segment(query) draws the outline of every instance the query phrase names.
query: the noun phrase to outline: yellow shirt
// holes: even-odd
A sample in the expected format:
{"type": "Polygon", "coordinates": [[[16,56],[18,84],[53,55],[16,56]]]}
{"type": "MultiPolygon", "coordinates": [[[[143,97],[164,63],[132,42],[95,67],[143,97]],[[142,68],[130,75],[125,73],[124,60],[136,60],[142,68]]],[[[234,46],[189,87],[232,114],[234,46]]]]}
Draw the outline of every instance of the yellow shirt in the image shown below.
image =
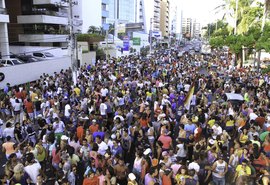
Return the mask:
{"type": "Polygon", "coordinates": [[[80,94],[81,90],[77,87],[73,89],[75,90],[74,91],[76,95],[76,96],[80,96],[80,94]]]}
{"type": "Polygon", "coordinates": [[[235,126],[234,125],[234,121],[232,120],[230,120],[226,122],[226,126],[229,127],[235,126]]]}
{"type": "Polygon", "coordinates": [[[183,179],[185,179],[189,176],[181,174],[177,174],[175,177],[175,179],[177,182],[177,184],[181,184],[183,179]]]}
{"type": "Polygon", "coordinates": [[[242,137],[240,137],[239,141],[244,144],[245,143],[246,143],[248,139],[248,135],[244,135],[243,133],[242,137]]]}
{"type": "Polygon", "coordinates": [[[151,93],[147,91],[146,94],[147,97],[152,97],[152,93],[151,93]]]}
{"type": "Polygon", "coordinates": [[[31,98],[32,103],[33,102],[37,100],[35,98],[39,96],[37,94],[33,92],[30,96],[31,98]]]}
{"type": "Polygon", "coordinates": [[[242,165],[238,165],[236,168],[236,172],[238,172],[238,176],[236,177],[239,177],[243,175],[251,175],[251,171],[250,167],[247,166],[243,167],[242,165]]]}
{"type": "Polygon", "coordinates": [[[213,119],[208,121],[208,125],[209,125],[211,129],[215,123],[215,119],[213,119]]]}

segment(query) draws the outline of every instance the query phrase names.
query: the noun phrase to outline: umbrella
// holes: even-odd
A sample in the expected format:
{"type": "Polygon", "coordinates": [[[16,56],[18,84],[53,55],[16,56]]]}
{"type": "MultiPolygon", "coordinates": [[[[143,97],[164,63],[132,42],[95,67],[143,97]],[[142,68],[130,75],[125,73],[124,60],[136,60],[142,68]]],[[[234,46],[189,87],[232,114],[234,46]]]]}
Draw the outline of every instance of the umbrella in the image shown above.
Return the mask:
{"type": "Polygon", "coordinates": [[[260,136],[260,140],[264,142],[264,141],[266,137],[270,132],[268,131],[263,132],[262,134],[260,134],[259,138],[260,136]]]}

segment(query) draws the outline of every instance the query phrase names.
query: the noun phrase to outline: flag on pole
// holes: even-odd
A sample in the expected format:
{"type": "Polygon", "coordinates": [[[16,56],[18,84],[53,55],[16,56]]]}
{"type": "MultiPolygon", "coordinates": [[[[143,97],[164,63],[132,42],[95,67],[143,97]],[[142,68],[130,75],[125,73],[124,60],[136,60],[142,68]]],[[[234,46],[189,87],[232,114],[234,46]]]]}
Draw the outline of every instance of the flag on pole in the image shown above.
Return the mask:
{"type": "Polygon", "coordinates": [[[184,105],[187,111],[188,110],[190,109],[190,105],[192,98],[192,97],[194,93],[195,87],[195,83],[192,83],[192,84],[186,97],[184,103],[184,105]]]}

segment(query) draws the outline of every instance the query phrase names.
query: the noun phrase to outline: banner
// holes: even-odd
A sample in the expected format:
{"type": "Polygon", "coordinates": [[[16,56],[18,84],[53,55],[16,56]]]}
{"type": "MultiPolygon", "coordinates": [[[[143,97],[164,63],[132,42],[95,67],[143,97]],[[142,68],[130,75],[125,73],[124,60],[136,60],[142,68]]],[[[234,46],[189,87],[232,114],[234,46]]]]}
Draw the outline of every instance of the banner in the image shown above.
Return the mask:
{"type": "Polygon", "coordinates": [[[137,37],[134,37],[133,40],[133,45],[141,45],[141,38],[137,37]]]}
{"type": "Polygon", "coordinates": [[[130,41],[128,36],[125,36],[123,39],[123,51],[129,51],[129,41],[130,41]]]}

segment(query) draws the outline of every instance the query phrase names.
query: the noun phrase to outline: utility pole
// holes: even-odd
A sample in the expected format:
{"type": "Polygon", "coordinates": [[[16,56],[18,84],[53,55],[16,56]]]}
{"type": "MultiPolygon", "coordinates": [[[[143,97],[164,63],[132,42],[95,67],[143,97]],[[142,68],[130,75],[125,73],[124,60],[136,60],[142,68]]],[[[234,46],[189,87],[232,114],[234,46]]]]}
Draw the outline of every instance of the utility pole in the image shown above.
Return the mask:
{"type": "Polygon", "coordinates": [[[76,55],[75,51],[76,45],[76,37],[74,32],[73,21],[73,13],[72,8],[74,4],[75,3],[71,0],[68,0],[69,6],[69,13],[68,20],[70,35],[69,34],[70,40],[70,53],[71,63],[72,77],[74,85],[78,84],[77,83],[77,62],[75,57],[76,55]]]}
{"type": "Polygon", "coordinates": [[[108,63],[108,34],[109,30],[107,28],[106,33],[106,60],[108,63]]]}

